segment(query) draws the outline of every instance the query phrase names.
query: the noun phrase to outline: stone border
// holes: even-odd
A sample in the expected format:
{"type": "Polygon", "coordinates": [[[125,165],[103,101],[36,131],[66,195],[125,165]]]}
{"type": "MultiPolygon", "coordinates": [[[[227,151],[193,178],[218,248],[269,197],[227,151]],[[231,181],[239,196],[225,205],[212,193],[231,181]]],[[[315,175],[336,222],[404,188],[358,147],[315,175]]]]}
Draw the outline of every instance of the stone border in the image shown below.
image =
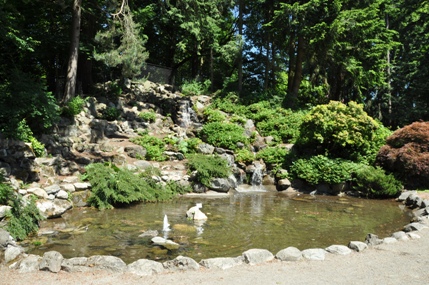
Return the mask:
{"type": "Polygon", "coordinates": [[[276,255],[265,249],[249,249],[237,257],[224,257],[204,259],[198,263],[190,257],[179,256],[172,260],[161,262],[145,259],[140,259],[127,265],[122,259],[113,256],[99,255],[88,257],[78,257],[66,259],[59,252],[53,251],[44,252],[43,257],[31,254],[25,254],[23,248],[17,245],[10,235],[4,230],[0,231],[0,248],[5,248],[4,255],[6,263],[19,259],[11,264],[8,268],[15,269],[20,273],[35,272],[41,270],[57,273],[62,270],[69,272],[86,272],[94,270],[103,270],[122,273],[128,272],[141,276],[148,276],[161,273],[193,270],[197,270],[202,267],[208,269],[226,269],[245,264],[256,265],[272,261],[276,259],[281,261],[316,260],[324,260],[327,254],[348,255],[353,251],[360,252],[371,246],[382,244],[390,244],[395,242],[421,238],[416,232],[428,227],[423,223],[423,219],[427,219],[429,214],[429,201],[418,196],[416,191],[406,191],[401,194],[397,201],[404,203],[406,207],[413,209],[416,221],[404,226],[404,230],[393,233],[391,237],[380,239],[375,234],[368,234],[364,242],[352,241],[347,246],[341,245],[332,245],[324,249],[320,248],[312,248],[301,251],[294,247],[289,247],[279,251],[276,255]]]}

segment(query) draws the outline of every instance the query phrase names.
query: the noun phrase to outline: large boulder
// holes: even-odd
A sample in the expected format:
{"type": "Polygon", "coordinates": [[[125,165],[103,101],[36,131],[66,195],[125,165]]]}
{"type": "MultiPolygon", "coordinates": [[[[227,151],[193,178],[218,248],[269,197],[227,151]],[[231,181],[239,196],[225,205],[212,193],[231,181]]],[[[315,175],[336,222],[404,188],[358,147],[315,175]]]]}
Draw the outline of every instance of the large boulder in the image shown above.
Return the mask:
{"type": "Polygon", "coordinates": [[[248,250],[243,253],[243,257],[245,262],[251,265],[254,265],[266,262],[271,261],[274,259],[274,255],[269,251],[265,249],[251,249],[249,250],[248,250]]]}
{"type": "Polygon", "coordinates": [[[283,261],[297,261],[301,259],[302,259],[302,254],[300,250],[298,248],[294,247],[288,247],[288,248],[281,250],[277,253],[275,257],[280,260],[283,261]]]}
{"type": "Polygon", "coordinates": [[[49,271],[54,273],[58,273],[61,269],[61,265],[64,258],[63,257],[60,252],[53,251],[49,251],[44,253],[43,257],[39,265],[39,269],[49,271]]]}
{"type": "Polygon", "coordinates": [[[72,208],[73,205],[70,201],[61,199],[57,199],[51,200],[42,199],[35,202],[37,207],[45,218],[52,218],[59,217],[68,210],[72,208]]]}
{"type": "Polygon", "coordinates": [[[220,269],[224,270],[239,265],[243,264],[243,258],[241,257],[231,258],[233,257],[218,257],[220,258],[216,258],[204,259],[200,261],[200,264],[206,268],[211,269],[215,268],[216,269],[220,269]]]}
{"type": "Polygon", "coordinates": [[[165,268],[163,267],[162,263],[151,260],[145,259],[141,259],[129,264],[126,271],[140,276],[149,276],[151,275],[165,272],[165,268]]]}
{"type": "Polygon", "coordinates": [[[194,260],[192,258],[181,256],[179,256],[175,258],[175,259],[167,261],[163,263],[164,268],[170,271],[179,271],[194,270],[198,270],[200,267],[198,263],[194,260]]]}
{"type": "Polygon", "coordinates": [[[121,259],[117,257],[113,256],[99,255],[95,255],[97,256],[92,256],[88,258],[86,262],[86,266],[88,266],[92,268],[97,269],[105,270],[115,272],[123,272],[127,267],[126,263],[121,259]]]}

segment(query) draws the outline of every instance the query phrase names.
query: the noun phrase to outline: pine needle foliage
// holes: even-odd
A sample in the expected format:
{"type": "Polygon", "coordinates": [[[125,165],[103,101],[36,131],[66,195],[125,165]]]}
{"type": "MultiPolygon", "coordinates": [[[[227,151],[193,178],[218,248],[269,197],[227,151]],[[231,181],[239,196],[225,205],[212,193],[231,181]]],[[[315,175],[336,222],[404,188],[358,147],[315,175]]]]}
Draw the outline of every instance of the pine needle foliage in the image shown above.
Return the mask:
{"type": "Polygon", "coordinates": [[[120,168],[112,164],[108,163],[104,164],[100,163],[91,164],[86,167],[86,172],[83,178],[91,183],[92,187],[92,193],[88,200],[89,205],[93,206],[101,210],[107,209],[111,209],[117,206],[139,202],[154,202],[167,200],[173,198],[175,195],[187,192],[187,188],[176,186],[171,183],[164,186],[158,183],[148,175],[137,175],[129,170],[120,168]]]}
{"type": "Polygon", "coordinates": [[[213,178],[227,178],[231,173],[226,160],[218,156],[211,156],[199,154],[193,154],[188,157],[188,166],[191,171],[196,171],[197,173],[196,177],[199,182],[206,186],[209,186],[213,178]]]}

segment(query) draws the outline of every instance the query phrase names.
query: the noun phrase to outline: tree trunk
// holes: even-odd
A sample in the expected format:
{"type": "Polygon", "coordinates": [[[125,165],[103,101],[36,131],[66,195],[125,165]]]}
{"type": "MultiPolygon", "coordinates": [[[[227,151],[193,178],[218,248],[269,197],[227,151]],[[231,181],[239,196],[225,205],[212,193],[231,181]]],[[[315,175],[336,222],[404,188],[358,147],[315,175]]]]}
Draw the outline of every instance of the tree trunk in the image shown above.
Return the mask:
{"type": "MultiPolygon", "coordinates": [[[[243,50],[241,45],[240,47],[238,57],[238,92],[240,93],[242,92],[243,72],[243,50]]],[[[239,0],[239,6],[238,25],[238,32],[241,37],[243,34],[243,16],[244,4],[244,0],[239,0]]]]}
{"type": "Polygon", "coordinates": [[[298,40],[296,53],[295,66],[293,76],[293,78],[291,78],[291,82],[292,86],[289,88],[290,92],[289,97],[290,101],[289,104],[291,108],[296,108],[297,106],[298,96],[299,90],[302,80],[303,67],[304,51],[304,39],[302,35],[298,36],[298,40]]]}
{"type": "Polygon", "coordinates": [[[81,17],[81,0],[73,0],[72,15],[72,29],[70,49],[70,54],[67,71],[66,80],[65,90],[63,98],[62,103],[66,103],[75,96],[76,90],[77,68],[78,64],[79,44],[80,35],[81,17]]]}

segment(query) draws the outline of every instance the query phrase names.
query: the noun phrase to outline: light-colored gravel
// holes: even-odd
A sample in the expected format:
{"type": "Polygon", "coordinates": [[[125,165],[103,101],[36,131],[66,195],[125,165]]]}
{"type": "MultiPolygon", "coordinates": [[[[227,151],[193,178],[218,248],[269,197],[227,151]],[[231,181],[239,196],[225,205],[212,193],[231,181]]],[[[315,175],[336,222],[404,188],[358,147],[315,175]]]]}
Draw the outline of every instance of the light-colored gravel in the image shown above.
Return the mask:
{"type": "Polygon", "coordinates": [[[99,271],[84,273],[71,273],[61,272],[56,274],[47,272],[28,273],[20,274],[5,267],[0,268],[0,284],[42,284],[46,285],[51,284],[173,284],[177,285],[204,284],[241,284],[245,285],[266,284],[405,284],[429,284],[429,228],[416,233],[422,238],[405,241],[401,241],[391,244],[384,244],[370,248],[360,253],[354,252],[346,256],[327,254],[325,261],[309,261],[303,260],[295,262],[287,262],[275,261],[261,265],[243,265],[225,270],[202,269],[195,271],[162,274],[146,277],[141,277],[130,274],[118,274],[99,271]]]}

